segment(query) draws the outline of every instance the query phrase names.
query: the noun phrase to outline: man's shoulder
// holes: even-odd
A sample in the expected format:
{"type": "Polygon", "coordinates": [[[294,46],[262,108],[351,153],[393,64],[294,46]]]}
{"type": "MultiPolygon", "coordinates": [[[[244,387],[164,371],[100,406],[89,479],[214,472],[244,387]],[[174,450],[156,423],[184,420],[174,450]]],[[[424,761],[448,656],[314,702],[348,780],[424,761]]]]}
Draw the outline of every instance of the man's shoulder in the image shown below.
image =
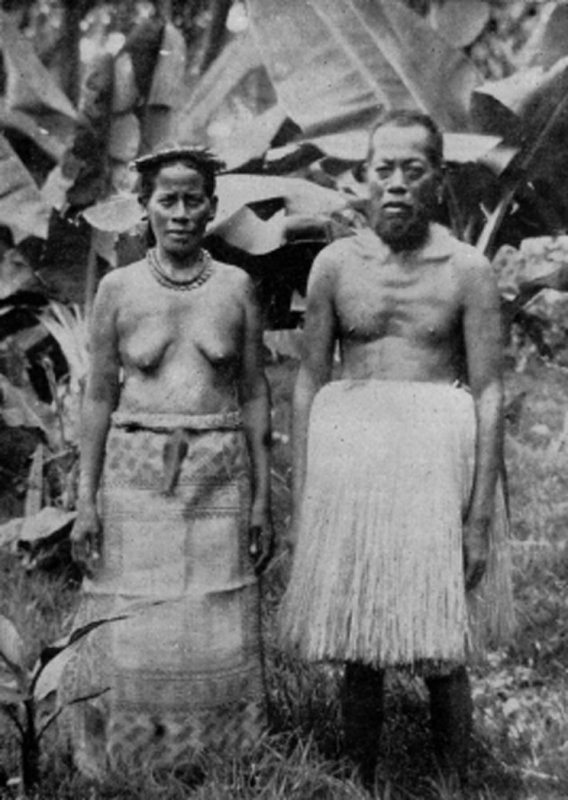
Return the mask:
{"type": "Polygon", "coordinates": [[[354,232],[352,235],[342,237],[325,246],[319,253],[315,259],[314,264],[322,264],[332,268],[340,265],[344,263],[346,258],[352,259],[362,254],[369,245],[369,235],[375,239],[375,249],[381,246],[380,240],[378,240],[370,230],[363,229],[354,232]]]}
{"type": "Polygon", "coordinates": [[[474,246],[457,239],[447,228],[444,240],[448,249],[448,261],[451,267],[453,278],[460,289],[460,293],[466,304],[475,304],[479,302],[479,298],[497,298],[498,294],[496,275],[490,262],[484,254],[474,246]]]}
{"type": "Polygon", "coordinates": [[[482,252],[474,246],[460,240],[449,230],[441,225],[433,224],[431,231],[431,239],[434,250],[439,250],[440,254],[450,256],[458,268],[471,268],[476,267],[481,269],[485,269],[489,266],[489,262],[482,252]]]}

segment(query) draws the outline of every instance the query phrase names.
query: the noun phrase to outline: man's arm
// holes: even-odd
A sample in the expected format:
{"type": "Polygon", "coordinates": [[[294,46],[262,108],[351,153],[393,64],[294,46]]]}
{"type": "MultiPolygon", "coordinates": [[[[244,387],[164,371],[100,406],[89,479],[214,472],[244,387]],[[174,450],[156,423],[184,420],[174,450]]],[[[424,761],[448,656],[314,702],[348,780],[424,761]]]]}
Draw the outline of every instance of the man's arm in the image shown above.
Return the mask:
{"type": "Polygon", "coordinates": [[[318,391],[331,377],[336,328],[336,321],[334,303],[334,274],[324,255],[317,258],[310,273],[307,291],[307,303],[303,335],[303,355],[295,385],[293,397],[292,436],[292,520],[288,540],[290,548],[295,547],[298,530],[298,519],[304,488],[306,470],[309,417],[313,401],[318,391]]]}
{"type": "Polygon", "coordinates": [[[486,568],[489,546],[489,528],[493,512],[496,483],[503,456],[503,423],[502,332],[499,295],[495,278],[489,264],[485,261],[480,265],[474,265],[468,270],[465,289],[464,330],[468,377],[475,405],[477,429],[476,442],[474,484],[464,532],[464,547],[466,588],[471,589],[479,582],[486,568]]]}
{"type": "Polygon", "coordinates": [[[118,379],[120,366],[117,345],[115,288],[108,279],[101,282],[94,304],[91,322],[90,355],[90,367],[81,415],[80,475],[77,518],[71,536],[74,557],[83,567],[88,574],[92,574],[100,555],[101,541],[101,526],[96,507],[96,500],[104,460],[105,446],[111,415],[118,401],[119,383],[118,379]]]}
{"type": "Polygon", "coordinates": [[[270,450],[271,432],[269,388],[264,371],[264,356],[261,314],[252,282],[247,275],[245,294],[245,324],[243,353],[239,386],[239,395],[246,437],[252,464],[252,497],[250,527],[250,553],[257,571],[263,571],[273,552],[273,532],[270,513],[270,450]]]}

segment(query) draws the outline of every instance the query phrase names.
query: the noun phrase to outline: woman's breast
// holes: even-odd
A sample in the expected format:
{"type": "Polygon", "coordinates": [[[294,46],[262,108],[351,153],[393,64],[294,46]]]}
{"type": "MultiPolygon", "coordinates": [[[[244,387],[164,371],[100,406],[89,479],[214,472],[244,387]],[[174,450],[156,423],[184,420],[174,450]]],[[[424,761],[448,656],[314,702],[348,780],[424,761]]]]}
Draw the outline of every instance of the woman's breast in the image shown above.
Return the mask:
{"type": "Polygon", "coordinates": [[[226,368],[238,360],[240,352],[240,342],[237,333],[224,324],[212,325],[206,320],[181,322],[174,319],[156,325],[148,324],[140,325],[121,338],[120,345],[121,360],[126,369],[136,370],[147,374],[158,373],[172,363],[182,372],[194,366],[196,361],[205,361],[212,367],[226,368]]]}

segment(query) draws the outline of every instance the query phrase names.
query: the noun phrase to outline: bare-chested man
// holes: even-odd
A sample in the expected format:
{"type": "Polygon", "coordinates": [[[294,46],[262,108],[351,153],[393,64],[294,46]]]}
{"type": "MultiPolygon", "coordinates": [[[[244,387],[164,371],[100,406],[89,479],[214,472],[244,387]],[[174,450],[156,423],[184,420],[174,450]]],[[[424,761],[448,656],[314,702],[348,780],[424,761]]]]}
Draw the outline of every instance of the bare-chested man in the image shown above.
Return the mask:
{"type": "Polygon", "coordinates": [[[294,393],[294,509],[290,539],[296,555],[282,613],[283,638],[309,660],[338,659],[346,662],[343,702],[346,747],[359,763],[366,778],[372,779],[378,746],[384,667],[405,667],[425,676],[430,690],[433,734],[440,764],[464,776],[471,723],[471,701],[465,661],[473,636],[469,601],[480,588],[488,561],[502,443],[501,336],[499,298],[490,266],[477,250],[454,239],[444,227],[430,222],[441,187],[442,137],[430,118],[413,112],[390,112],[372,132],[367,163],[370,228],[329,245],[315,260],[309,279],[305,328],[305,350],[294,393]],[[333,354],[340,344],[340,379],[332,381],[333,354]]]}

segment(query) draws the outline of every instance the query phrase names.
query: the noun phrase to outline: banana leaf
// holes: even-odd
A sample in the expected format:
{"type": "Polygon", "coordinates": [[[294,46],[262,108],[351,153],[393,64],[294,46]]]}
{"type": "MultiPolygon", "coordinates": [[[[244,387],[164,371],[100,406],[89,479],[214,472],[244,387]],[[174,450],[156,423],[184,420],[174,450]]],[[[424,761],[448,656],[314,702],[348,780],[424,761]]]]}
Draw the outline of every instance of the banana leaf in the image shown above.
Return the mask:
{"type": "Polygon", "coordinates": [[[40,402],[32,391],[14,386],[4,375],[0,374],[0,418],[3,424],[12,427],[26,427],[40,429],[49,439],[51,426],[53,419],[53,414],[48,406],[40,402]]]}
{"type": "Polygon", "coordinates": [[[184,39],[181,33],[171,22],[167,22],[164,27],[161,44],[156,65],[153,71],[152,82],[147,100],[148,105],[165,106],[169,108],[174,108],[179,106],[184,78],[186,55],[186,48],[184,39]]]}
{"type": "Polygon", "coordinates": [[[0,98],[0,129],[9,131],[14,130],[31,140],[55,162],[60,161],[72,136],[74,125],[60,115],[43,115],[31,116],[21,111],[7,109],[4,98],[0,98]]]}
{"type": "Polygon", "coordinates": [[[5,67],[7,73],[6,102],[9,109],[33,113],[47,109],[57,112],[74,120],[77,116],[74,106],[41,62],[32,45],[19,31],[15,21],[10,15],[0,11],[0,38],[5,67]]]}
{"type": "Polygon", "coordinates": [[[564,3],[555,3],[547,2],[542,9],[539,19],[528,41],[516,59],[519,66],[523,68],[527,67],[538,66],[548,69],[554,65],[557,61],[568,53],[568,6],[564,3]]]}
{"type": "Polygon", "coordinates": [[[345,209],[347,205],[345,198],[339,193],[303,179],[274,176],[235,174],[219,175],[217,192],[219,200],[218,208],[213,227],[219,225],[230,217],[244,205],[275,198],[282,198],[288,214],[331,214],[345,209]]]}
{"type": "Polygon", "coordinates": [[[111,110],[113,114],[127,113],[133,109],[139,100],[139,92],[135,77],[134,68],[131,54],[126,51],[122,51],[114,58],[113,68],[112,95],[111,110]]]}
{"type": "Polygon", "coordinates": [[[48,223],[51,210],[45,201],[32,177],[4,136],[0,136],[0,223],[17,229],[25,234],[46,238],[48,229],[48,223]]]}
{"type": "Polygon", "coordinates": [[[60,508],[49,506],[45,506],[37,513],[31,516],[24,518],[19,538],[20,545],[28,548],[52,537],[68,529],[76,517],[76,512],[72,511],[66,511],[60,508]]]}
{"type": "Polygon", "coordinates": [[[236,169],[248,163],[265,155],[270,148],[271,144],[287,118],[286,111],[277,103],[266,111],[252,119],[245,122],[236,124],[234,128],[229,131],[227,136],[214,138],[213,146],[216,153],[229,170],[236,169]]]}
{"type": "Polygon", "coordinates": [[[482,32],[490,19],[490,9],[488,3],[483,0],[432,0],[429,12],[429,19],[431,26],[455,48],[461,48],[470,45],[482,32]]]}
{"type": "Polygon", "coordinates": [[[24,643],[14,625],[7,617],[0,615],[0,658],[15,676],[18,676],[24,672],[26,668],[25,661],[25,652],[24,643]]]}
{"type": "Polygon", "coordinates": [[[548,71],[538,66],[521,70],[506,79],[489,83],[477,89],[472,97],[472,108],[482,126],[494,128],[497,118],[508,119],[504,129],[505,143],[513,143],[520,150],[502,177],[502,193],[477,244],[484,252],[491,252],[496,234],[520,187],[530,182],[543,196],[546,202],[556,204],[561,217],[568,215],[568,193],[564,176],[568,167],[568,152],[565,144],[568,139],[568,56],[563,56],[548,71]]]}
{"type": "Polygon", "coordinates": [[[249,15],[254,36],[279,98],[289,115],[309,137],[360,129],[376,116],[381,107],[419,107],[430,113],[446,131],[468,131],[468,102],[472,89],[481,82],[473,65],[462,52],[454,49],[428,25],[427,21],[398,2],[356,0],[346,3],[341,0],[288,0],[285,4],[274,0],[248,0],[249,15]]]}
{"type": "Polygon", "coordinates": [[[185,40],[179,30],[170,22],[166,22],[163,30],[161,44],[156,64],[152,76],[152,82],[141,117],[141,140],[138,153],[150,152],[161,142],[172,140],[176,132],[177,113],[183,99],[183,92],[186,56],[185,40]]]}
{"type": "Polygon", "coordinates": [[[237,37],[225,47],[217,58],[193,88],[188,98],[179,111],[176,121],[176,138],[182,141],[208,142],[207,127],[213,117],[236,90],[247,75],[263,67],[261,56],[248,32],[237,37]]]}
{"type": "Polygon", "coordinates": [[[126,193],[112,196],[91,206],[83,211],[82,215],[91,226],[101,231],[113,233],[124,233],[136,227],[142,220],[142,210],[135,195],[126,193]]]}
{"type": "Polygon", "coordinates": [[[141,133],[139,120],[135,114],[131,112],[129,113],[114,114],[111,120],[107,146],[108,155],[111,159],[128,164],[135,159],[139,152],[141,139],[141,133]]]}

